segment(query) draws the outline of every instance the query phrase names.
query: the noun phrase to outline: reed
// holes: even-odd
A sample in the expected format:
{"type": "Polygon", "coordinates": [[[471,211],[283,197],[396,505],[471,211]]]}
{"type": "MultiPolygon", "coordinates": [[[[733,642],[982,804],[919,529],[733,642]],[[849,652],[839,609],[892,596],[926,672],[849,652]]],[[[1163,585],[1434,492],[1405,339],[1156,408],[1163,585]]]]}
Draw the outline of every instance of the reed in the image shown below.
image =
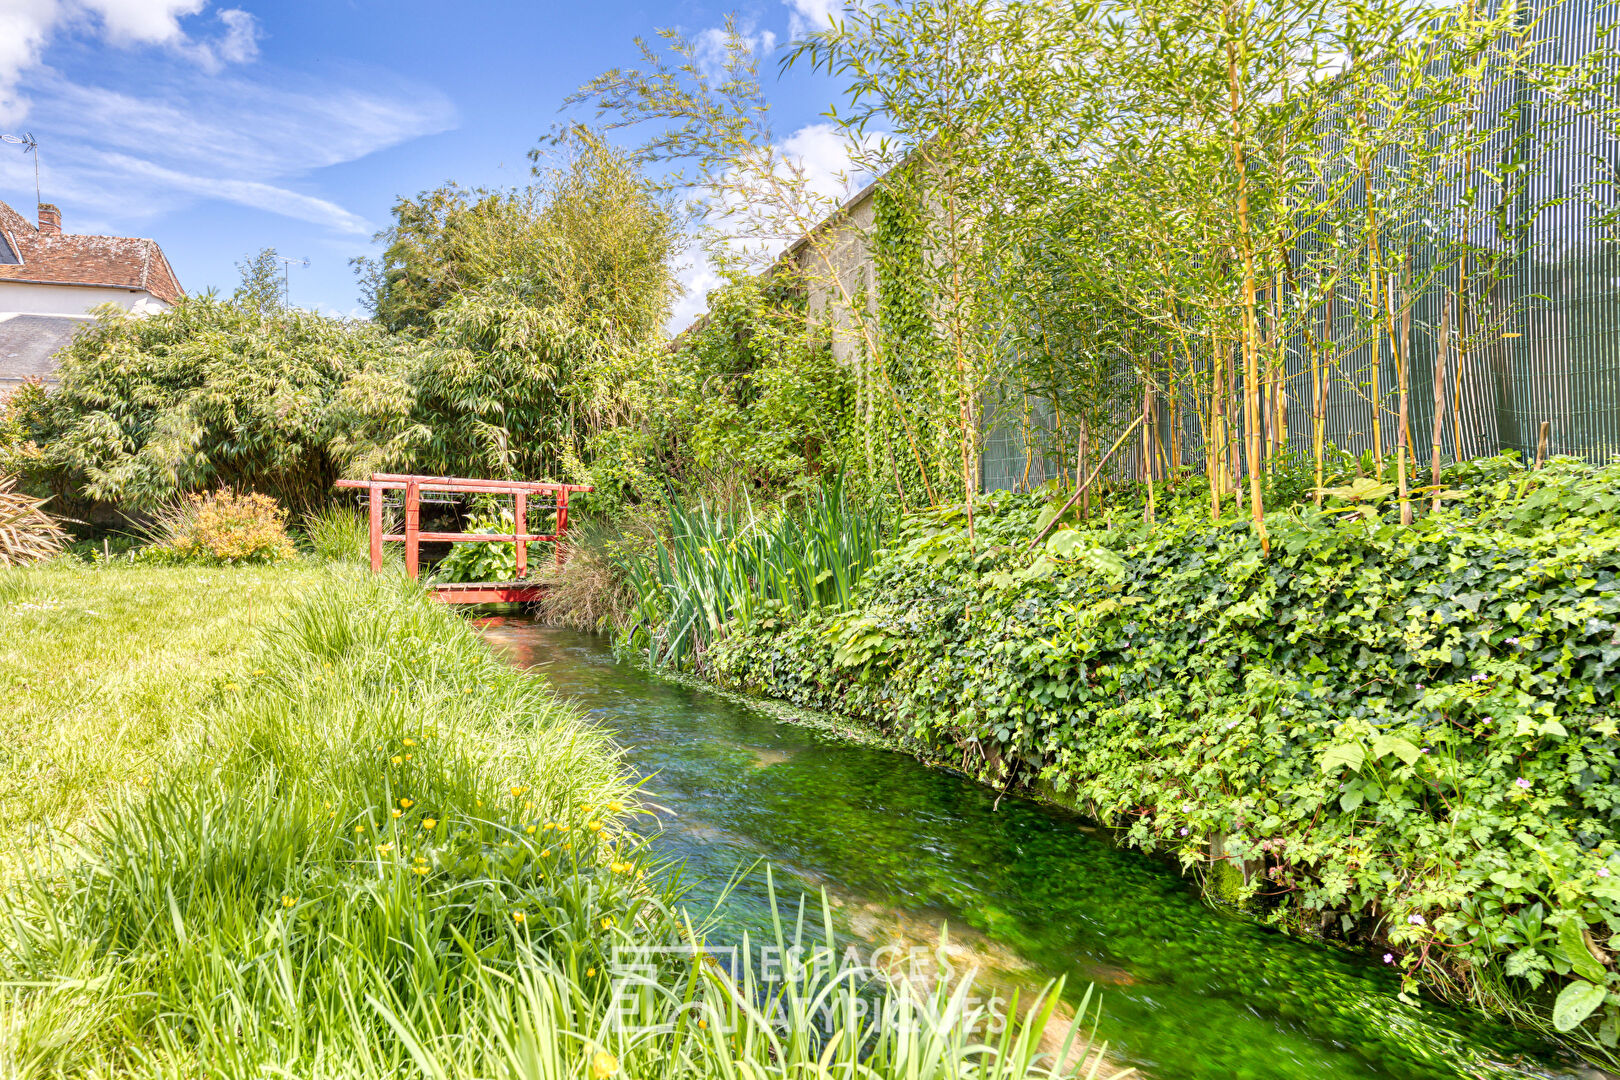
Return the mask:
{"type": "Polygon", "coordinates": [[[762,514],[747,504],[740,513],[716,509],[701,501],[694,506],[670,503],[668,535],[656,538],[645,550],[621,549],[616,558],[637,599],[630,638],[646,648],[650,663],[691,667],[730,620],[749,622],[773,608],[796,614],[822,607],[850,607],[859,578],[894,535],[895,520],[874,506],[852,499],[841,480],[833,480],[807,496],[800,507],[762,514]]]}

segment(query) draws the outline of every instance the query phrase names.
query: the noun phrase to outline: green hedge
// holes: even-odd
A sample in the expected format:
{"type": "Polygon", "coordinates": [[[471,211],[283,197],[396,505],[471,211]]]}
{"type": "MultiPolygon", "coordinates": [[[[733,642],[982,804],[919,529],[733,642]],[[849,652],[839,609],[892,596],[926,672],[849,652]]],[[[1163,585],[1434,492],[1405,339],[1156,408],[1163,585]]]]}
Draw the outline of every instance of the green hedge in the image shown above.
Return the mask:
{"type": "Polygon", "coordinates": [[[991,782],[1049,785],[1136,844],[1241,882],[1238,891],[1285,923],[1352,937],[1407,973],[1407,982],[1494,1009],[1528,1010],[1592,1048],[1615,1046],[1620,1014],[1610,936],[1620,930],[1616,686],[1620,663],[1620,469],[1558,459],[1537,473],[1500,458],[1461,469],[1447,507],[1403,529],[1392,510],[1295,508],[1271,515],[1272,558],[1264,558],[1247,524],[1211,524],[1195,493],[1150,531],[1132,516],[1058,531],[1035,556],[1023,550],[1044,509],[1041,497],[1001,496],[981,512],[979,550],[970,548],[955,511],[911,519],[897,545],[863,578],[855,610],[761,617],[720,643],[708,659],[722,683],[870,721],[991,782]]]}

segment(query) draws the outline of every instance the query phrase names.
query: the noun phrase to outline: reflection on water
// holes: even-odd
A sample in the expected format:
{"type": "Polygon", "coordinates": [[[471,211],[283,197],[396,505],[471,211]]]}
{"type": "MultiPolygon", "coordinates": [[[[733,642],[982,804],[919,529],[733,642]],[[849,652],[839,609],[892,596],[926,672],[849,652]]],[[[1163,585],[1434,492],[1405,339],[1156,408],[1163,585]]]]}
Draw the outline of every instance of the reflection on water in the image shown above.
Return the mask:
{"type": "MultiPolygon", "coordinates": [[[[486,637],[518,664],[535,668],[619,737],[654,802],[668,809],[655,848],[685,865],[695,916],[705,912],[736,871],[762,858],[771,862],[780,895],[828,890],[841,933],[866,944],[935,944],[943,921],[954,944],[971,952],[992,985],[1031,986],[1067,973],[1075,1000],[1089,980],[1103,992],[1100,1035],[1118,1056],[1162,1080],[1576,1075],[1553,1064],[1548,1043],[1431,1003],[1419,1009],[1399,1003],[1394,973],[1341,951],[1289,937],[1207,907],[1174,868],[1111,844],[1069,814],[993,792],[899,754],[847,745],[696,689],[665,682],[615,660],[604,638],[516,621],[501,621],[485,627],[486,637]]],[[[765,876],[756,872],[730,894],[719,933],[728,937],[769,927],[765,876]]]]}

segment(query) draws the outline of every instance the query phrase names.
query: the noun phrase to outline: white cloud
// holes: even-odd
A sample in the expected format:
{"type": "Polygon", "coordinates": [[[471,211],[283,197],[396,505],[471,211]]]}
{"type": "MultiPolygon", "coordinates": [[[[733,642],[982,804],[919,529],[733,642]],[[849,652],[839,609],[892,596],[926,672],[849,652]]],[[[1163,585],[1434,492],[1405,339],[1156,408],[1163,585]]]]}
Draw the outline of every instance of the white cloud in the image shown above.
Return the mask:
{"type": "Polygon", "coordinates": [[[831,19],[843,10],[845,6],[844,0],[784,0],[790,11],[789,23],[791,37],[798,38],[808,32],[825,29],[831,19]]]}
{"type": "MultiPolygon", "coordinates": [[[[40,136],[44,197],[63,206],[69,231],[137,228],[139,222],[207,199],[220,200],[321,225],[339,235],[360,236],[372,231],[372,224],[317,192],[300,190],[309,174],[454,125],[454,110],[441,94],[373,71],[355,72],[344,82],[277,70],[257,70],[250,75],[209,75],[188,63],[175,72],[152,73],[150,65],[110,66],[97,74],[112,85],[78,84],[51,68],[40,68],[29,87],[36,101],[30,124],[40,136]]],[[[17,153],[0,153],[0,190],[33,196],[32,161],[17,153]]]]}
{"type": "Polygon", "coordinates": [[[40,67],[45,48],[62,33],[91,35],[119,48],[160,47],[187,58],[207,72],[218,73],[226,64],[247,62],[257,57],[259,29],[253,15],[240,9],[221,9],[216,15],[224,30],[212,37],[192,37],[181,24],[181,19],[201,14],[210,0],[6,0],[0,7],[0,125],[21,122],[30,111],[30,101],[18,92],[25,76],[40,67]]]}

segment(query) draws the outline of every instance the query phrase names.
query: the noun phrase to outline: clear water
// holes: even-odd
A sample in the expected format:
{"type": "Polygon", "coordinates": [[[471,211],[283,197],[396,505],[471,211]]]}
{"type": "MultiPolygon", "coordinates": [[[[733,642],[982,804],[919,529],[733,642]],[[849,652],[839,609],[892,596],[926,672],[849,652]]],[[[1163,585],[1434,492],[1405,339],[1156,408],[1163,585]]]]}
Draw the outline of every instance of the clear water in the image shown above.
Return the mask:
{"type": "MultiPolygon", "coordinates": [[[[971,950],[994,984],[1033,986],[1067,973],[1075,999],[1089,981],[1103,991],[1100,1030],[1115,1057],[1160,1080],[1261,1080],[1579,1075],[1539,1039],[1438,1004],[1403,1005],[1394,973],[1356,955],[1287,936],[1208,907],[1172,865],[1114,845],[1074,815],[992,791],[901,754],[858,747],[698,689],[663,681],[614,657],[605,638],[508,619],[485,627],[487,638],[518,664],[542,671],[556,689],[617,735],[653,800],[669,810],[654,844],[663,856],[685,863],[694,915],[705,913],[734,872],[764,858],[774,868],[779,896],[828,891],[843,935],[867,944],[933,944],[944,921],[953,940],[971,950]]],[[[728,899],[720,935],[769,926],[764,876],[755,872],[728,899]]]]}

